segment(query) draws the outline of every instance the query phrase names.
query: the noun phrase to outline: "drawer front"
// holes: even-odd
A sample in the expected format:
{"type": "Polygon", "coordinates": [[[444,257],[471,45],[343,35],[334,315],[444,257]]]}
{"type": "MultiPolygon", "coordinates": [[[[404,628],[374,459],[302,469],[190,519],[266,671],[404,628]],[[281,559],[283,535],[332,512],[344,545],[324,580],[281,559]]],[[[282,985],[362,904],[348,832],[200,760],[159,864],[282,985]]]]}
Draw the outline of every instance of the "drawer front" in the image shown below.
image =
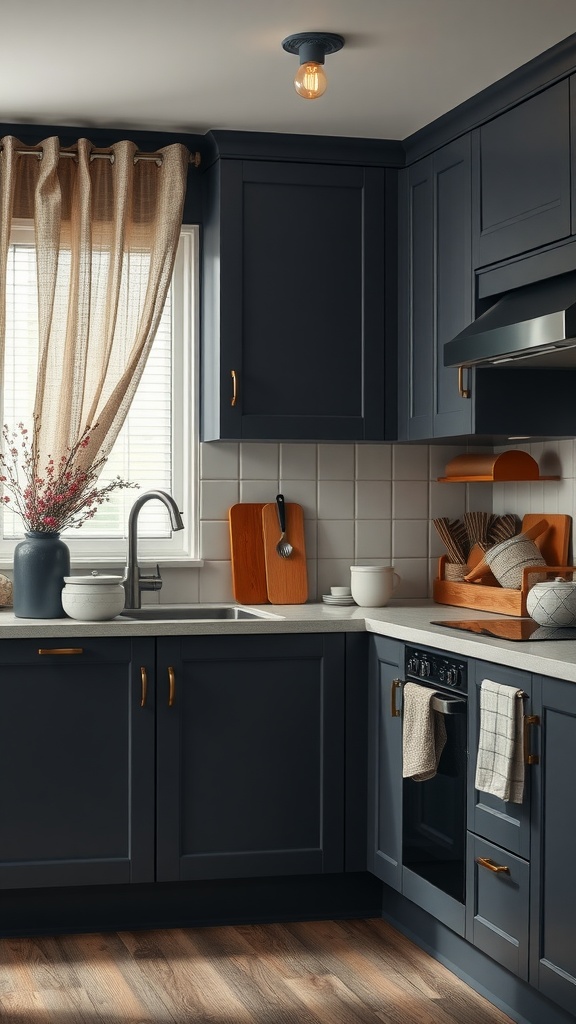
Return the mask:
{"type": "Polygon", "coordinates": [[[472,833],[467,834],[467,890],[466,935],[467,940],[521,979],[527,980],[528,974],[529,884],[529,863],[505,850],[480,838],[472,833]]]}

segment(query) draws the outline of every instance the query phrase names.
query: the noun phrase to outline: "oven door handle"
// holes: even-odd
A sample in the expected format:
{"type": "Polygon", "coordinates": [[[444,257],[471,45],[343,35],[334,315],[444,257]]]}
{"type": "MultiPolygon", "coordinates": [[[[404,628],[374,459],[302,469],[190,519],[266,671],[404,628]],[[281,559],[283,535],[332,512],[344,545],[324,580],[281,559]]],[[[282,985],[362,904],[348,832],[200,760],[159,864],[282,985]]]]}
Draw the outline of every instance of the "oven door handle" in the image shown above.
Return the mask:
{"type": "Polygon", "coordinates": [[[458,698],[451,695],[443,695],[435,694],[432,698],[430,704],[432,709],[445,715],[464,714],[466,711],[467,703],[467,699],[458,698]]]}

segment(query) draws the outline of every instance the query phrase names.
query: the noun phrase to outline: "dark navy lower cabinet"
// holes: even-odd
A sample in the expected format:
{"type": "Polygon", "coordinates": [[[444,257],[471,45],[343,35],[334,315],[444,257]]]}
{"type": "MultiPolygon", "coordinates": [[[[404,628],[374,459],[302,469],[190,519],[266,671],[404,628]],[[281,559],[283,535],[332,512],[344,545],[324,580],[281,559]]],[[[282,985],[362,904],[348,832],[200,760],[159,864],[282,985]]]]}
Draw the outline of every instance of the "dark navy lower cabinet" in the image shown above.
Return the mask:
{"type": "Polygon", "coordinates": [[[369,667],[368,794],[368,868],[373,874],[396,890],[402,891],[402,719],[396,712],[401,710],[401,691],[397,692],[396,680],[402,674],[403,646],[400,642],[383,637],[370,637],[369,667]]]}
{"type": "Polygon", "coordinates": [[[474,784],[480,723],[480,687],[484,678],[512,687],[526,696],[518,698],[525,716],[532,714],[532,674],[520,670],[488,662],[476,660],[470,663],[471,669],[469,680],[469,719],[468,724],[469,748],[468,795],[468,830],[525,859],[530,860],[531,838],[531,822],[530,799],[532,781],[535,770],[534,766],[525,766],[525,778],[524,799],[521,804],[506,802],[493,795],[476,790],[474,784]]]}
{"type": "Polygon", "coordinates": [[[154,640],[122,638],[59,638],[52,640],[3,640],[1,648],[0,711],[0,889],[64,886],[86,886],[110,883],[151,882],[154,878],[154,640]]]}
{"type": "Polygon", "coordinates": [[[157,877],[159,881],[234,878],[344,871],[344,635],[291,634],[279,636],[174,637],[158,639],[157,800],[157,877]]]}
{"type": "Polygon", "coordinates": [[[467,867],[467,883],[466,936],[473,945],[487,954],[511,972],[524,980],[528,979],[529,897],[530,867],[528,862],[473,834],[468,832],[467,867]]]}
{"type": "Polygon", "coordinates": [[[534,709],[540,718],[540,763],[535,774],[533,792],[533,811],[535,825],[532,861],[530,963],[530,982],[549,998],[576,1018],[576,948],[575,933],[576,911],[576,829],[574,819],[574,809],[576,789],[576,685],[549,678],[535,677],[534,709]]]}

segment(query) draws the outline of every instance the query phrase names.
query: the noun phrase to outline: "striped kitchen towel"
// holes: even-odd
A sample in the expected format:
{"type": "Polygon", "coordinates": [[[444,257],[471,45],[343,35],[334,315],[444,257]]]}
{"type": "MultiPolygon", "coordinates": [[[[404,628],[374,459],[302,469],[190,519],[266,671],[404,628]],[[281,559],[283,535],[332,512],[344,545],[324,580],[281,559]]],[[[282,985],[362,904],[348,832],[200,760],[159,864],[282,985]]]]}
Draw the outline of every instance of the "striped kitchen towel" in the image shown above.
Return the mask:
{"type": "Polygon", "coordinates": [[[522,737],[523,733],[523,707],[517,688],[504,685],[488,679],[482,679],[480,693],[480,723],[475,785],[476,789],[493,795],[507,802],[522,803],[524,790],[524,769],[522,737]]]}
{"type": "Polygon", "coordinates": [[[403,687],[403,777],[409,777],[416,781],[425,781],[436,774],[440,757],[446,742],[446,729],[442,713],[432,710],[431,701],[436,692],[432,689],[408,681],[403,687]]]}

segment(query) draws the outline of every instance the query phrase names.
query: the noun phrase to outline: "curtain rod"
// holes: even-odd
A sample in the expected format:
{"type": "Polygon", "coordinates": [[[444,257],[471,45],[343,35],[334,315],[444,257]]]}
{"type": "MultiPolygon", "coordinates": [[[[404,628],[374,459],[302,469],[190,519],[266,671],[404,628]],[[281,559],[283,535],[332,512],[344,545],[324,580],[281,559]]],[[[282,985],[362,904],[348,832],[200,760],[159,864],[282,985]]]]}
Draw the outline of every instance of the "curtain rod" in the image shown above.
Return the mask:
{"type": "MultiPolygon", "coordinates": [[[[137,151],[134,156],[134,163],[143,160],[154,160],[160,166],[163,158],[161,154],[157,153],[145,153],[137,151]]],[[[35,155],[42,160],[42,150],[38,148],[31,148],[24,150],[16,150],[17,155],[35,155]]],[[[90,160],[99,159],[107,159],[113,162],[115,154],[98,152],[90,154],[90,160]]],[[[201,160],[201,154],[197,151],[190,153],[189,162],[194,164],[196,168],[200,166],[201,160]]],[[[61,151],[59,157],[77,158],[75,152],[61,151]]],[[[0,151],[5,147],[0,146],[0,151]]]]}

